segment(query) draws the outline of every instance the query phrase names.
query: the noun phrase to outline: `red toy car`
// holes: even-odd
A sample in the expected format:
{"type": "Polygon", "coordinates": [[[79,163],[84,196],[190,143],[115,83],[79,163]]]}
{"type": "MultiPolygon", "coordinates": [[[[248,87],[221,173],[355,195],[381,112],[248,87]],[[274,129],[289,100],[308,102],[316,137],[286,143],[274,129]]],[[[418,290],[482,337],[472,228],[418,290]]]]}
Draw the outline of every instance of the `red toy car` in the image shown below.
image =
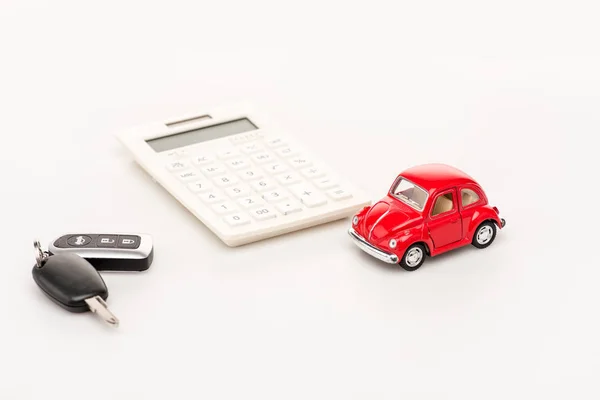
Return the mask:
{"type": "Polygon", "coordinates": [[[394,264],[399,263],[405,270],[414,271],[422,265],[426,255],[434,256],[471,243],[478,248],[486,248],[494,241],[497,229],[505,227],[505,220],[499,217],[498,208],[489,206],[487,197],[481,187],[468,175],[456,168],[441,164],[428,164],[410,168],[400,174],[394,182],[387,196],[373,205],[363,208],[353,219],[349,233],[357,246],[367,253],[385,262],[394,264]]]}

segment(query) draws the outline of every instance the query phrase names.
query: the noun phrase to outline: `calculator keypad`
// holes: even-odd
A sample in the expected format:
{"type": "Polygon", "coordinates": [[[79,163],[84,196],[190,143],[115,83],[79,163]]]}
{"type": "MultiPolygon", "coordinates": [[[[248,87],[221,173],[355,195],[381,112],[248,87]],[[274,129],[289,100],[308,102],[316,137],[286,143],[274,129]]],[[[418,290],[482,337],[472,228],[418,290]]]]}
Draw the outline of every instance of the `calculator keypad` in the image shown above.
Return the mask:
{"type": "Polygon", "coordinates": [[[279,219],[292,218],[287,216],[319,209],[328,204],[333,204],[352,197],[352,193],[339,186],[338,181],[325,170],[316,165],[297,148],[282,138],[270,137],[266,139],[257,139],[234,144],[227,148],[217,149],[214,153],[206,152],[205,149],[191,148],[177,150],[177,157],[167,157],[166,169],[180,181],[229,226],[233,228],[279,219]]]}

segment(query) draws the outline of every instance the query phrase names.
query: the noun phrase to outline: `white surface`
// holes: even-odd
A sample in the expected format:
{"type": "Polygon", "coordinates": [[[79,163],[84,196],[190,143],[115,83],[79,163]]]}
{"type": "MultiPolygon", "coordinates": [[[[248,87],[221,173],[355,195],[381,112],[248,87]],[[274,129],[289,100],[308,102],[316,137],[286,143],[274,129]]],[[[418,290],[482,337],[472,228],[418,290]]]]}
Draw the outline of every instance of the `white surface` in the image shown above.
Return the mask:
{"type": "Polygon", "coordinates": [[[593,2],[504,1],[370,2],[358,5],[339,1],[299,2],[104,2],[3,0],[0,4],[0,94],[2,205],[0,304],[0,398],[5,399],[399,399],[478,399],[528,397],[597,398],[600,361],[598,310],[600,269],[594,255],[598,236],[597,191],[600,90],[597,11],[593,2]],[[347,238],[345,221],[230,250],[142,172],[113,137],[114,132],[156,116],[247,99],[304,135],[305,140],[375,198],[383,195],[397,173],[410,165],[433,161],[452,163],[476,177],[507,220],[507,227],[485,252],[467,248],[430,260],[413,274],[389,268],[361,253],[347,238]],[[68,231],[120,231],[152,232],[156,245],[156,260],[147,274],[103,274],[111,292],[108,303],[123,324],[111,331],[92,315],[70,315],[46,300],[31,279],[33,237],[46,240],[68,231]]]}
{"type": "Polygon", "coordinates": [[[370,197],[352,181],[352,177],[331,167],[327,158],[320,157],[302,141],[303,135],[294,135],[294,126],[286,126],[274,121],[266,110],[261,110],[250,104],[239,104],[207,109],[198,109],[166,118],[155,119],[119,132],[117,138],[130,152],[134,160],[158,183],[228,246],[235,247],[353,216],[358,211],[371,203],[370,197]],[[177,141],[172,136],[179,134],[185,137],[188,132],[196,131],[202,133],[202,129],[244,119],[254,129],[197,143],[177,141]],[[306,166],[312,171],[326,171],[328,178],[339,183],[337,189],[349,193],[348,197],[335,197],[319,189],[307,173],[306,166]],[[276,201],[270,195],[276,195],[279,202],[289,192],[304,205],[300,211],[289,215],[275,210],[276,201]],[[217,203],[197,195],[189,186],[198,182],[215,197],[223,199],[217,203]],[[149,146],[147,140],[170,140],[170,144],[158,152],[149,146]],[[188,121],[207,114],[211,118],[168,127],[169,121],[188,121]],[[281,173],[287,177],[305,175],[297,182],[280,182],[281,173]],[[245,158],[243,152],[250,143],[259,150],[245,158]],[[172,171],[173,161],[179,161],[189,166],[172,171]],[[231,161],[246,163],[247,170],[232,166],[231,161]],[[247,192],[246,196],[238,196],[229,192],[233,189],[247,192]],[[285,149],[298,154],[280,154],[285,149]],[[254,204],[248,208],[246,200],[254,204]],[[263,198],[257,202],[254,198],[258,196],[263,198]],[[215,160],[207,164],[206,159],[215,160]]]}

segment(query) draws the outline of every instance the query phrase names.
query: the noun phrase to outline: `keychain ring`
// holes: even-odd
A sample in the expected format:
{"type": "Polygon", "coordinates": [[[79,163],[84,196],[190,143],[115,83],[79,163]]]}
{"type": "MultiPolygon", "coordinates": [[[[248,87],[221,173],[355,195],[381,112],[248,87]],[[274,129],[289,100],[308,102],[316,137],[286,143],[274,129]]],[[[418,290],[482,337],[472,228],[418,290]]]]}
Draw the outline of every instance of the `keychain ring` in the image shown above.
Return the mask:
{"type": "Polygon", "coordinates": [[[39,268],[41,268],[43,263],[45,260],[46,256],[43,250],[39,241],[40,240],[34,240],[34,243],[33,243],[35,251],[35,256],[38,269],[39,268]]]}

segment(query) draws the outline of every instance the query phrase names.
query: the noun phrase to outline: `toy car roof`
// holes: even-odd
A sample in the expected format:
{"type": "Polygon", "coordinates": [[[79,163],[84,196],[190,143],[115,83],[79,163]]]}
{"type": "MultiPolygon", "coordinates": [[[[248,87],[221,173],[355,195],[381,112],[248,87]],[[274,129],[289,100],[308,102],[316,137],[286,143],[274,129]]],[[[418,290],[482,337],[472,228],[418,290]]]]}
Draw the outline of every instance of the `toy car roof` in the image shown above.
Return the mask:
{"type": "Polygon", "coordinates": [[[464,172],[454,167],[443,164],[425,164],[423,165],[415,166],[403,171],[400,175],[417,185],[430,192],[437,189],[441,189],[449,186],[467,184],[478,184],[475,180],[464,172]]]}

